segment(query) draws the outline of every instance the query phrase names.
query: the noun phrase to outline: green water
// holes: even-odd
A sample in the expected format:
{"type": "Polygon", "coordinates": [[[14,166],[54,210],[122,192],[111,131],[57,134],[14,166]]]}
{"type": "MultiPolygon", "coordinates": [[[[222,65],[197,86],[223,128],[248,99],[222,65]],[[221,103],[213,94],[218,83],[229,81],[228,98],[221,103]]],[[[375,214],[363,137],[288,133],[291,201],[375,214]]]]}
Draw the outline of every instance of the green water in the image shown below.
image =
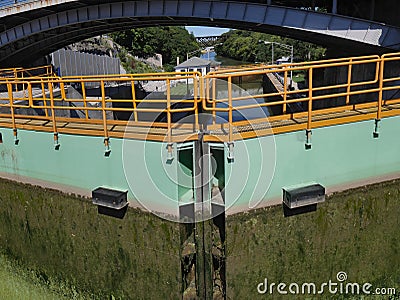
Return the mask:
{"type": "Polygon", "coordinates": [[[218,62],[221,62],[221,66],[236,66],[248,64],[248,63],[241,61],[230,58],[219,56],[215,56],[214,60],[218,62]]]}
{"type": "Polygon", "coordinates": [[[230,58],[225,57],[216,55],[216,53],[214,52],[208,52],[210,53],[202,54],[201,57],[203,59],[216,61],[221,63],[221,66],[235,66],[248,64],[248,63],[230,58]]]}

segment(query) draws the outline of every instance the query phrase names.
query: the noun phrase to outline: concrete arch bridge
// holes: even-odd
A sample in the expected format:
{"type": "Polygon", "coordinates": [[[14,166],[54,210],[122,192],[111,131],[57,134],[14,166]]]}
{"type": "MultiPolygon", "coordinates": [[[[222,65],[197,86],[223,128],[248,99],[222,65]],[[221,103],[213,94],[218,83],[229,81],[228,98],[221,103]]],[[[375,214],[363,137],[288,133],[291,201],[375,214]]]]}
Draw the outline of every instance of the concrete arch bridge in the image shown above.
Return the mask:
{"type": "Polygon", "coordinates": [[[316,43],[350,53],[380,53],[400,49],[400,31],[398,27],[365,19],[361,19],[337,14],[343,4],[332,1],[311,1],[312,6],[319,5],[324,9],[317,11],[308,8],[308,1],[251,1],[177,0],[115,1],[101,1],[49,0],[47,1],[29,1],[4,3],[0,10],[0,66],[23,66],[36,59],[72,43],[94,36],[128,28],[164,25],[197,25],[227,27],[277,34],[316,43]]]}

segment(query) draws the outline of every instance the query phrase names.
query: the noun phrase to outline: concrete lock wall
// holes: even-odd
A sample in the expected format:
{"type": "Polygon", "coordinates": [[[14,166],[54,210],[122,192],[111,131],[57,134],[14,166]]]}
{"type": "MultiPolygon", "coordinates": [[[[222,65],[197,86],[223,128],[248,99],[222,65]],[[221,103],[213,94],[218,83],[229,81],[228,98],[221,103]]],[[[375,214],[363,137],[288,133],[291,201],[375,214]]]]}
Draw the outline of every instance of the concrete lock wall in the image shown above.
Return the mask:
{"type": "MultiPolygon", "coordinates": [[[[229,215],[226,224],[226,285],[228,297],[242,299],[247,295],[255,295],[257,286],[267,276],[276,281],[331,279],[339,271],[349,271],[358,280],[373,280],[375,284],[392,284],[399,266],[395,259],[400,240],[395,231],[399,224],[397,199],[400,192],[395,183],[383,192],[376,190],[375,195],[365,196],[366,191],[343,194],[348,195],[318,206],[318,210],[311,215],[283,218],[282,208],[278,206],[244,214],[239,212],[259,206],[281,203],[282,187],[314,181],[324,185],[330,192],[387,178],[398,177],[400,165],[400,141],[395,137],[400,128],[400,116],[381,120],[379,138],[373,138],[374,120],[313,129],[311,149],[305,150],[305,132],[301,131],[234,142],[234,160],[227,160],[228,149],[211,143],[210,148],[222,149],[223,157],[215,162],[224,164],[224,168],[210,176],[212,186],[225,187],[223,194],[229,215]],[[366,257],[373,243],[376,262],[382,254],[380,244],[384,245],[392,259],[390,264],[365,265],[365,271],[356,257],[366,257]],[[311,279],[306,278],[308,267],[314,270],[311,279]],[[323,254],[317,255],[319,249],[323,249],[323,254]],[[318,271],[319,263],[325,267],[318,271]],[[297,279],[293,274],[302,274],[297,279]]],[[[106,293],[116,287],[119,295],[135,299],[134,291],[140,296],[151,290],[152,297],[177,298],[189,287],[193,276],[182,272],[182,226],[130,208],[125,219],[112,221],[97,214],[96,208],[85,200],[12,182],[1,181],[0,212],[3,224],[0,228],[0,246],[10,255],[52,276],[59,276],[78,283],[79,288],[96,290],[105,285],[106,293]],[[104,260],[99,271],[92,265],[104,260]],[[85,277],[82,267],[94,276],[85,277]],[[90,258],[84,253],[94,253],[90,258]],[[35,254],[36,250],[44,254],[35,254]]],[[[98,186],[128,191],[128,197],[132,204],[149,204],[163,216],[178,214],[178,207],[168,203],[192,202],[193,182],[186,177],[192,175],[195,162],[190,152],[196,143],[190,142],[174,146],[172,161],[167,159],[166,143],[133,140],[111,139],[111,156],[104,156],[103,138],[74,135],[60,135],[61,148],[54,150],[52,133],[18,130],[19,144],[15,146],[12,129],[1,129],[0,160],[1,176],[87,196],[98,186]]]]}
{"type": "MultiPolygon", "coordinates": [[[[399,117],[392,117],[381,120],[379,138],[373,138],[374,120],[313,129],[312,134],[312,149],[305,150],[305,132],[301,131],[234,142],[234,162],[230,162],[226,159],[227,149],[225,145],[225,196],[226,206],[231,208],[228,212],[236,212],[260,204],[267,205],[281,199],[282,187],[314,181],[322,184],[331,191],[347,185],[354,185],[386,176],[395,176],[400,171],[400,142],[394,138],[400,127],[399,117]]],[[[137,206],[136,198],[160,210],[172,210],[165,213],[177,214],[177,208],[168,204],[176,203],[183,192],[178,181],[181,165],[178,161],[178,145],[174,145],[173,161],[167,161],[166,143],[133,140],[111,139],[111,154],[108,158],[104,154],[103,138],[74,135],[60,135],[60,150],[54,150],[52,133],[48,133],[19,130],[18,135],[20,142],[14,146],[12,129],[1,129],[3,142],[0,146],[0,171],[2,176],[23,181],[40,182],[41,185],[57,188],[64,191],[72,191],[82,195],[89,196],[92,190],[99,186],[129,191],[128,198],[137,206]]],[[[189,142],[186,147],[194,147],[189,142]]]]}
{"type": "MultiPolygon", "coordinates": [[[[51,190],[0,179],[0,251],[17,260],[24,267],[37,274],[45,283],[74,285],[74,289],[88,291],[103,299],[113,296],[125,299],[178,299],[182,297],[182,274],[179,248],[182,225],[161,219],[149,213],[130,208],[123,220],[97,214],[97,209],[88,200],[51,190]]],[[[228,299],[246,299],[258,297],[257,286],[267,279],[269,283],[315,283],[318,289],[323,282],[336,281],[337,272],[347,272],[348,282],[371,283],[374,287],[400,288],[398,283],[400,260],[398,249],[400,245],[398,200],[400,196],[399,180],[330,195],[324,204],[319,204],[317,210],[301,215],[285,218],[281,205],[228,216],[226,223],[226,282],[228,299]]],[[[269,296],[278,299],[280,295],[275,288],[269,296]]],[[[330,293],[326,289],[324,296],[330,293]]]]}

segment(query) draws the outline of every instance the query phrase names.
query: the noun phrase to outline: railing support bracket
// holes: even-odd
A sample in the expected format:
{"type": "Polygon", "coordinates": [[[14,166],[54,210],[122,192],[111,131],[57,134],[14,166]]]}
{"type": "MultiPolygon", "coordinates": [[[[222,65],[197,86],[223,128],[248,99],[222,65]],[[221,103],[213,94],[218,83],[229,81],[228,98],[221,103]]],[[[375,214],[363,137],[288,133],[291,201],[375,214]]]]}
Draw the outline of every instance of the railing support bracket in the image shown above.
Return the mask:
{"type": "Polygon", "coordinates": [[[308,129],[306,129],[306,139],[305,148],[306,150],[310,150],[312,147],[311,141],[312,131],[308,129]]]}
{"type": "Polygon", "coordinates": [[[234,143],[232,142],[228,142],[227,145],[228,149],[228,153],[227,158],[229,163],[235,162],[234,161],[234,143]]]}
{"type": "Polygon", "coordinates": [[[13,129],[14,139],[14,144],[17,145],[19,144],[19,141],[17,133],[17,129],[13,129]]]}
{"type": "Polygon", "coordinates": [[[381,120],[379,119],[375,119],[375,125],[373,134],[373,138],[379,138],[379,125],[381,120]]]}
{"type": "Polygon", "coordinates": [[[168,143],[167,146],[167,162],[170,163],[172,162],[174,158],[173,147],[173,143],[168,143]]]}
{"type": "Polygon", "coordinates": [[[109,138],[107,136],[105,139],[104,137],[104,141],[105,149],[104,154],[107,158],[110,155],[111,151],[109,138]]]}
{"type": "Polygon", "coordinates": [[[58,137],[58,133],[54,133],[54,148],[55,150],[59,150],[60,146],[59,140],[58,137]]]}

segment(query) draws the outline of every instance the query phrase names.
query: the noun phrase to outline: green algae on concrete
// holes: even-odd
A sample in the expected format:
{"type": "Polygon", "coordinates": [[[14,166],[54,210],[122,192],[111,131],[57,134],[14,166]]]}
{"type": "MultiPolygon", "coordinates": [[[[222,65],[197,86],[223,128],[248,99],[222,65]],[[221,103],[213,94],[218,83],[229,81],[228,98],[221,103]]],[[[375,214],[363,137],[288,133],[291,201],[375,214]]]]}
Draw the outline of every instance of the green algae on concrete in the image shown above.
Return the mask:
{"type": "Polygon", "coordinates": [[[46,282],[66,282],[76,290],[89,291],[99,299],[104,299],[112,295],[117,298],[128,299],[178,299],[181,291],[179,244],[179,224],[165,221],[151,214],[134,209],[129,209],[124,219],[117,219],[98,214],[97,209],[89,200],[38,187],[0,179],[0,251],[36,273],[46,282]]]}
{"type": "Polygon", "coordinates": [[[32,279],[31,273],[19,267],[9,259],[3,255],[0,255],[0,298],[3,300],[16,300],[14,299],[23,300],[64,300],[71,299],[71,297],[65,297],[58,293],[52,290],[36,277],[37,278],[36,282],[32,279]]]}
{"type": "MultiPolygon", "coordinates": [[[[317,285],[330,280],[337,283],[336,274],[345,271],[349,279],[345,282],[371,283],[374,288],[396,288],[397,297],[381,296],[370,296],[363,299],[398,299],[400,291],[400,180],[396,180],[341,192],[328,197],[326,202],[319,205],[316,211],[284,218],[282,206],[276,206],[245,213],[229,216],[227,220],[227,283],[229,299],[279,299],[281,295],[276,292],[272,295],[259,295],[256,286],[267,278],[269,283],[316,283],[317,285]]],[[[323,295],[298,295],[289,299],[337,299],[344,298],[359,299],[360,296],[350,297],[352,295],[332,295],[326,291],[323,295]]]]}
{"type": "MultiPolygon", "coordinates": [[[[0,179],[0,248],[3,253],[40,279],[45,287],[51,286],[49,297],[60,292],[55,286],[60,284],[62,295],[70,299],[73,292],[77,295],[91,295],[89,299],[106,299],[112,296],[118,299],[179,299],[181,295],[181,277],[179,250],[179,225],[131,208],[123,220],[114,219],[98,214],[96,209],[88,200],[46,189],[0,179]]],[[[285,218],[281,207],[271,207],[227,217],[227,285],[228,299],[264,299],[257,292],[257,285],[266,278],[271,282],[312,282],[319,283],[335,279],[338,272],[347,272],[349,282],[369,282],[375,287],[393,287],[400,292],[400,234],[398,229],[400,225],[400,179],[334,194],[314,212],[285,218]]],[[[317,299],[338,299],[337,295],[326,294],[317,299]]],[[[391,298],[374,296],[373,300],[391,298]]],[[[0,289],[0,299],[6,293],[0,289]]],[[[274,294],[272,299],[278,299],[279,295],[274,294]]]]}

